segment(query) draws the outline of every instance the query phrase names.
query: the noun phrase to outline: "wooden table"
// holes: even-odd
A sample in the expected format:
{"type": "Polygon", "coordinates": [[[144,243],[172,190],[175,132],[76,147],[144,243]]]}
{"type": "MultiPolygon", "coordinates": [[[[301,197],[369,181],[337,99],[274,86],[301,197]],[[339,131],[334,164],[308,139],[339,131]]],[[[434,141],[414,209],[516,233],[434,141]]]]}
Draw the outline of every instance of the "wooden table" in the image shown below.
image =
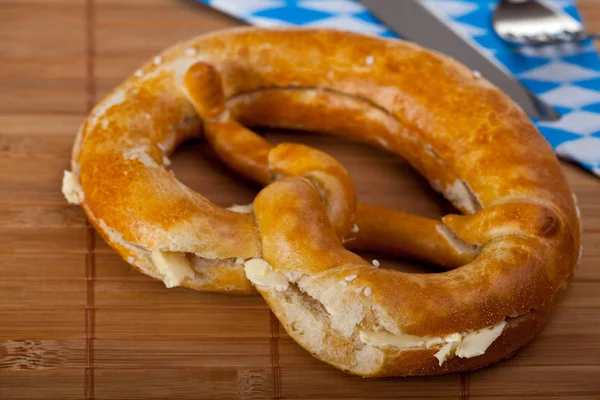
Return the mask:
{"type": "MultiPolygon", "coordinates": [[[[66,169],[75,132],[94,103],[153,54],[183,38],[236,24],[233,20],[187,0],[1,0],[0,11],[0,399],[58,398],[62,399],[203,398],[456,398],[467,399],[545,398],[600,399],[600,189],[600,180],[566,162],[563,167],[580,202],[584,220],[584,256],[581,268],[547,329],[530,345],[507,362],[476,372],[427,378],[368,380],[346,375],[312,358],[286,335],[259,296],[242,298],[199,293],[181,288],[166,290],[163,284],[132,271],[95,233],[78,207],[67,205],[60,192],[61,172],[66,169]]],[[[449,208],[403,161],[385,154],[330,138],[298,133],[293,139],[327,150],[347,166],[355,180],[361,201],[384,205],[437,218],[449,208]]],[[[176,173],[181,180],[220,205],[250,202],[259,189],[233,175],[217,162],[201,142],[185,145],[174,158],[176,173]]],[[[600,30],[600,4],[595,0],[580,0],[581,9],[591,29],[600,30]]],[[[379,257],[384,265],[414,268],[407,262],[379,257]]],[[[283,133],[266,132],[273,141],[283,140],[283,133]]]]}

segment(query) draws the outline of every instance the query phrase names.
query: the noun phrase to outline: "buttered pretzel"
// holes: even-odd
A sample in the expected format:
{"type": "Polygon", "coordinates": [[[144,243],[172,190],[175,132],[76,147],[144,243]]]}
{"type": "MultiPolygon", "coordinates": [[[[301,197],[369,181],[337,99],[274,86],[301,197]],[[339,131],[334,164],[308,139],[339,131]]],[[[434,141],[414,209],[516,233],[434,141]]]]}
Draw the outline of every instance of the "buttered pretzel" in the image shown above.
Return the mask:
{"type": "Polygon", "coordinates": [[[572,275],[580,257],[580,223],[574,199],[551,149],[520,109],[492,85],[453,60],[405,42],[325,30],[272,30],[245,28],[205,35],[167,49],[122,84],[96,106],[75,139],[71,172],[65,172],[63,191],[70,202],[80,204],[101,235],[131,266],[172,286],[182,285],[200,290],[240,293],[260,292],[291,337],[315,356],[343,370],[364,376],[425,375],[477,368],[511,355],[539,332],[572,275]],[[357,204],[353,184],[346,170],[330,156],[305,146],[289,143],[273,146],[240,124],[292,128],[322,132],[368,143],[404,157],[464,215],[446,215],[440,222],[370,205],[357,204]],[[180,183],[168,169],[168,156],[180,142],[202,134],[228,166],[265,185],[251,206],[222,209],[180,183]],[[439,274],[411,274],[376,268],[344,247],[412,256],[450,269],[439,274]]]}

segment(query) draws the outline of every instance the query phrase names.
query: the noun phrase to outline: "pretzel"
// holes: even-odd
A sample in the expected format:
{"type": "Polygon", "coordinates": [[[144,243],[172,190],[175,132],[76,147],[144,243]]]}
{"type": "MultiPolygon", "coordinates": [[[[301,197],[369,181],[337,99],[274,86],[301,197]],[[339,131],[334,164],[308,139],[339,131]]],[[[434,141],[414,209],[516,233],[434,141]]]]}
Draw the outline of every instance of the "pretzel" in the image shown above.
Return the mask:
{"type": "Polygon", "coordinates": [[[124,82],[96,106],[79,132],[73,150],[72,171],[64,174],[63,191],[70,202],[79,204],[106,241],[135,268],[168,284],[203,290],[247,294],[257,288],[291,337],[316,357],[350,373],[366,376],[428,375],[479,368],[511,355],[538,334],[580,260],[580,221],[575,202],[553,152],[522,111],[495,87],[452,59],[402,41],[327,30],[286,30],[243,28],[204,35],[166,50],[124,82]],[[357,204],[353,184],[345,169],[330,156],[305,146],[289,143],[273,146],[243,126],[282,127],[317,131],[371,144],[405,158],[464,215],[448,215],[439,222],[375,206],[357,204]],[[169,155],[179,143],[201,133],[227,165],[266,186],[250,206],[224,210],[183,185],[167,169],[169,155]],[[411,274],[376,268],[343,246],[407,255],[444,266],[450,271],[436,274],[411,274]]]}

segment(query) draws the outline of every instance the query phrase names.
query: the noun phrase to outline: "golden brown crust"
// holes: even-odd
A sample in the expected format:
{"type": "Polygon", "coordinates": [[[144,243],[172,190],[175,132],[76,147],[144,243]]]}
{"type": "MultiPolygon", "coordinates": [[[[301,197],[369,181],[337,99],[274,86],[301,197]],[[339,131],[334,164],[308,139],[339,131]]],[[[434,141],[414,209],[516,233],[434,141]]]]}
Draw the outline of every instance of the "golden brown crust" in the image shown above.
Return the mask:
{"type": "MultiPolygon", "coordinates": [[[[231,260],[262,257],[291,283],[287,291],[258,288],[293,338],[320,358],[350,372],[367,376],[430,374],[476,368],[508,356],[537,334],[555,298],[573,274],[580,250],[580,223],[570,191],[552,150],[519,108],[496,88],[450,58],[405,42],[327,30],[272,30],[244,28],[202,36],[169,49],[120,86],[95,108],[78,136],[73,153],[73,170],[83,194],[82,206],[95,227],[122,256],[146,274],[161,278],[148,255],[153,251],[183,252],[195,260],[215,260],[212,268],[197,268],[193,279],[184,280],[182,285],[204,290],[229,290],[240,294],[253,292],[240,264],[231,260]],[[297,148],[287,147],[279,161],[270,145],[239,125],[233,118],[247,124],[315,130],[369,143],[406,158],[466,216],[447,215],[442,223],[394,214],[382,219],[390,211],[358,206],[358,234],[353,243],[406,254],[451,267],[468,264],[441,274],[409,274],[376,269],[343,247],[341,241],[353,229],[355,200],[351,181],[333,160],[326,179],[289,162],[297,148]],[[305,177],[280,179],[257,196],[254,213],[242,214],[224,210],[179,183],[163,166],[175,145],[199,133],[202,122],[209,142],[231,167],[266,185],[276,172],[305,177]],[[366,345],[358,340],[358,328],[433,337],[477,330],[509,319],[508,327],[483,356],[464,359],[453,358],[437,368],[431,350],[402,350],[366,345]],[[322,327],[316,343],[297,317],[304,313],[322,327]],[[412,228],[425,236],[420,247],[408,235],[412,228]],[[396,229],[388,220],[403,221],[403,229],[396,229]],[[334,308],[349,309],[342,320],[334,308]],[[350,292],[354,287],[370,291],[361,293],[350,292]],[[428,258],[424,253],[434,249],[438,253],[428,258]],[[349,284],[338,284],[355,275],[349,284]]],[[[300,153],[307,161],[311,152],[302,148],[300,153]]]]}
{"type": "Polygon", "coordinates": [[[514,319],[509,320],[501,336],[496,339],[483,355],[471,358],[462,358],[456,357],[448,359],[445,363],[440,366],[437,359],[433,355],[436,350],[431,349],[406,351],[395,354],[391,352],[387,356],[393,361],[386,365],[384,369],[377,372],[376,376],[380,377],[389,376],[413,376],[436,375],[461,371],[478,369],[510,357],[522,347],[535,338],[545,325],[553,308],[552,304],[542,309],[526,314],[514,319]]]}

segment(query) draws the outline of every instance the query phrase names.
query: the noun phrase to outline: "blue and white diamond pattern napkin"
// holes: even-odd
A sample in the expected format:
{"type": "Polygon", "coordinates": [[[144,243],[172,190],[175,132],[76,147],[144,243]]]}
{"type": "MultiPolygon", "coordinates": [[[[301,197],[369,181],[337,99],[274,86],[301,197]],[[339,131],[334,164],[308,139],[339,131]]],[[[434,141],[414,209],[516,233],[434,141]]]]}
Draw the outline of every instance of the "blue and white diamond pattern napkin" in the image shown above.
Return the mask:
{"type": "MultiPolygon", "coordinates": [[[[422,0],[429,8],[490,57],[500,62],[534,93],[556,108],[563,118],[555,122],[533,121],[561,158],[573,160],[600,177],[600,61],[592,42],[538,48],[524,47],[511,50],[494,34],[491,24],[491,14],[498,0],[422,0]]],[[[354,0],[198,0],[217,9],[257,26],[295,26],[335,28],[388,37],[398,36],[380,22],[366,9],[354,0]]],[[[546,0],[550,5],[562,9],[574,17],[580,19],[574,0],[546,0]]]]}

